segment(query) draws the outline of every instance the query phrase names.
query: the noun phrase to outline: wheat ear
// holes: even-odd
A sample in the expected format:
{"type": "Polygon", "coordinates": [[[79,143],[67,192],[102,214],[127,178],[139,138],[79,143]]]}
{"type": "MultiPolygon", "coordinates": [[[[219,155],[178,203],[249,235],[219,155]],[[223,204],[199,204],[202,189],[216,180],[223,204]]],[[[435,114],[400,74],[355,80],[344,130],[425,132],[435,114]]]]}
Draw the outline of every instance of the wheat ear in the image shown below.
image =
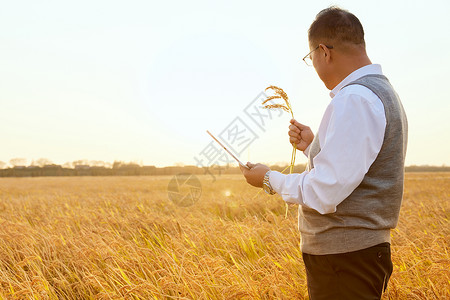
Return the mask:
{"type": "Polygon", "coordinates": [[[272,105],[266,105],[262,107],[265,109],[273,109],[280,108],[287,112],[290,112],[289,108],[284,105],[280,104],[274,104],[272,105]]]}
{"type": "MultiPolygon", "coordinates": [[[[294,119],[294,117],[291,104],[287,95],[284,91],[284,90],[276,86],[273,86],[273,85],[266,88],[265,91],[271,90],[274,91],[275,95],[267,97],[262,103],[264,105],[263,108],[268,109],[282,109],[286,111],[291,113],[292,118],[294,119]],[[265,104],[268,102],[275,99],[283,99],[286,105],[281,104],[265,104]]],[[[292,148],[291,162],[289,166],[290,172],[288,173],[292,174],[294,169],[296,154],[296,145],[292,143],[293,149],[292,148]]],[[[285,218],[287,218],[288,209],[288,205],[286,202],[286,209],[285,218]]],[[[287,168],[282,171],[282,173],[283,173],[287,168]]]]}

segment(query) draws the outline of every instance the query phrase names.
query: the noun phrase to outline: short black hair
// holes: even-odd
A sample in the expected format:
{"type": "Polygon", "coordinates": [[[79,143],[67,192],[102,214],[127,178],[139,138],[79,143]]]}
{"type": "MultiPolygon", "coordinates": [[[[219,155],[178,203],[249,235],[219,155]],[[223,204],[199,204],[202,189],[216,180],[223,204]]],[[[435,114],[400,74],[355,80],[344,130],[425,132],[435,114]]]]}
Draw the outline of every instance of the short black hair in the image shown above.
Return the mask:
{"type": "Polygon", "coordinates": [[[339,43],[361,45],[365,47],[364,32],[362,25],[357,17],[348,11],[335,6],[332,6],[319,12],[308,30],[308,38],[310,43],[319,44],[317,43],[331,44],[331,45],[339,43]]]}

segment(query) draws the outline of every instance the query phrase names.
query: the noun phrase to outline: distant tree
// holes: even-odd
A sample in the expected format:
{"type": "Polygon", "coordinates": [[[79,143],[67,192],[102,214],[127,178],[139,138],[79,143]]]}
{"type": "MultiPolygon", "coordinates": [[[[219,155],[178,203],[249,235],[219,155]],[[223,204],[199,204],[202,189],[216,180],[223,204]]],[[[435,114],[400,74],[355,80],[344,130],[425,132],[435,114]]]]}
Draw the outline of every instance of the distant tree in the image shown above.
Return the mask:
{"type": "Polygon", "coordinates": [[[10,165],[14,167],[17,166],[25,166],[27,162],[28,161],[24,158],[14,158],[9,161],[10,165]]]}
{"type": "Polygon", "coordinates": [[[4,169],[5,168],[7,164],[5,162],[1,161],[0,162],[0,169],[4,169]]]}
{"type": "Polygon", "coordinates": [[[65,168],[73,168],[73,166],[72,162],[67,162],[63,164],[62,167],[65,168]]]}
{"type": "Polygon", "coordinates": [[[33,160],[31,165],[36,166],[42,167],[46,165],[50,165],[54,163],[50,160],[46,158],[39,158],[39,159],[35,161],[33,160]]]}
{"type": "Polygon", "coordinates": [[[120,161],[114,161],[112,168],[115,169],[120,168],[123,164],[124,166],[124,163],[120,161]]]}
{"type": "Polygon", "coordinates": [[[89,165],[89,161],[85,159],[81,160],[77,160],[72,162],[72,164],[74,167],[78,165],[89,165]]]}
{"type": "Polygon", "coordinates": [[[90,162],[89,160],[89,165],[92,166],[99,167],[103,167],[105,166],[105,162],[100,160],[91,160],[90,162]]]}
{"type": "Polygon", "coordinates": [[[142,160],[140,161],[131,161],[126,165],[135,166],[143,166],[143,162],[142,160]]]}

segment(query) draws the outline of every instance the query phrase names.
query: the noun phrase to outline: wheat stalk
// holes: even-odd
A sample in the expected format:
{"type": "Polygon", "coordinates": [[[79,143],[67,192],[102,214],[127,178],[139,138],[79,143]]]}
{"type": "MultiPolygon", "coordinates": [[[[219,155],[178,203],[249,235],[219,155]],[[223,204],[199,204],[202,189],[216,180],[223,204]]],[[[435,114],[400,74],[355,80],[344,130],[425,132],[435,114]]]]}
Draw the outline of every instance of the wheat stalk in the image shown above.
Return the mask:
{"type": "MultiPolygon", "coordinates": [[[[293,119],[294,119],[294,117],[291,104],[287,95],[284,91],[284,90],[276,86],[273,86],[273,85],[266,88],[265,91],[272,90],[274,91],[275,95],[267,97],[262,103],[264,109],[282,109],[285,111],[290,112],[293,119]],[[282,104],[265,104],[274,99],[283,99],[286,105],[282,104]]],[[[292,175],[295,162],[296,152],[296,148],[295,144],[292,144],[293,148],[292,154],[291,156],[290,171],[290,175],[291,173],[292,175]]]]}
{"type": "MultiPolygon", "coordinates": [[[[270,86],[265,89],[265,91],[271,90],[274,91],[275,95],[267,97],[262,103],[264,109],[282,109],[285,111],[290,112],[293,119],[294,117],[291,104],[287,95],[284,90],[276,86],[270,86]],[[265,104],[274,99],[283,99],[286,104],[265,104]]],[[[292,174],[294,169],[296,153],[296,148],[295,144],[292,144],[293,148],[291,158],[291,162],[289,166],[288,166],[290,170],[289,174],[292,174]]],[[[288,204],[286,203],[285,219],[287,218],[288,208],[288,204]]],[[[281,172],[283,173],[287,168],[286,168],[281,172]]]]}
{"type": "Polygon", "coordinates": [[[265,109],[273,109],[280,108],[287,112],[290,112],[289,108],[284,105],[280,104],[275,104],[273,105],[266,105],[262,107],[265,109]]]}
{"type": "Polygon", "coordinates": [[[276,99],[281,99],[282,97],[278,95],[274,95],[276,96],[271,96],[267,98],[267,99],[262,102],[262,104],[264,104],[271,100],[276,99]]]}

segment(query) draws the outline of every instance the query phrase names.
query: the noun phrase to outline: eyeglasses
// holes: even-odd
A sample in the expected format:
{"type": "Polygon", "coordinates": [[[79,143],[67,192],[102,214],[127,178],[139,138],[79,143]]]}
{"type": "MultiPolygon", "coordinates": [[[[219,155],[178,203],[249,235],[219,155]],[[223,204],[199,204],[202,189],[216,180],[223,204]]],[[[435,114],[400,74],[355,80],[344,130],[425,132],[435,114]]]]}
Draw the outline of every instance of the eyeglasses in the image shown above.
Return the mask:
{"type": "MultiPolygon", "coordinates": [[[[309,66],[313,66],[311,55],[312,53],[318,49],[320,45],[319,44],[316,48],[311,51],[304,57],[303,56],[303,61],[309,66]]],[[[333,49],[333,46],[324,45],[329,49],[333,49]]]]}

